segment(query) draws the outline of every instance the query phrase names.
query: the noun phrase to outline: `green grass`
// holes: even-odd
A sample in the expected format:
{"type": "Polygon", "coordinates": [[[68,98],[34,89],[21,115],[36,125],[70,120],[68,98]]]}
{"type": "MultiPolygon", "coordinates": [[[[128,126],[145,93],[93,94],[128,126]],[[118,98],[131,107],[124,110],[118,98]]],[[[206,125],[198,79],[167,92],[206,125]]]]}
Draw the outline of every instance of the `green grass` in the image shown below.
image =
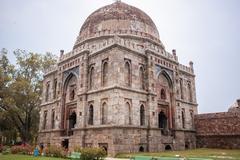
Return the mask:
{"type": "Polygon", "coordinates": [[[127,158],[137,156],[143,156],[162,157],[175,157],[176,155],[180,155],[181,157],[190,158],[210,158],[216,160],[240,160],[240,149],[236,150],[224,149],[194,149],[194,150],[176,151],[169,151],[154,153],[146,153],[148,152],[140,153],[125,153],[119,154],[115,157],[122,158],[127,158]]]}
{"type": "Polygon", "coordinates": [[[0,160],[68,160],[66,159],[57,158],[45,157],[35,157],[27,155],[21,155],[13,154],[1,155],[0,153],[0,160]]]}
{"type": "MultiPolygon", "coordinates": [[[[125,153],[119,154],[116,156],[119,158],[127,158],[137,156],[143,156],[162,157],[175,157],[176,155],[180,155],[181,157],[190,158],[210,158],[216,160],[240,160],[240,148],[239,150],[219,149],[194,149],[196,150],[177,151],[172,151],[153,153],[129,153],[123,154],[125,153]]],[[[60,158],[40,157],[36,157],[25,155],[12,155],[14,154],[2,155],[0,153],[0,160],[65,160],[60,158]]]]}

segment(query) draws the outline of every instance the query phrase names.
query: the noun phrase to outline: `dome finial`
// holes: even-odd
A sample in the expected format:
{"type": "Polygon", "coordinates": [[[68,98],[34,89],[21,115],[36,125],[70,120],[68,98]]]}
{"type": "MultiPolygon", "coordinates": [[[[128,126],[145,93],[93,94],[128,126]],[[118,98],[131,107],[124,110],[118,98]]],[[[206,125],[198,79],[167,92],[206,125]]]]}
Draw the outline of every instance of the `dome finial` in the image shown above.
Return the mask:
{"type": "Polygon", "coordinates": [[[115,2],[121,2],[121,0],[115,0],[115,2]]]}

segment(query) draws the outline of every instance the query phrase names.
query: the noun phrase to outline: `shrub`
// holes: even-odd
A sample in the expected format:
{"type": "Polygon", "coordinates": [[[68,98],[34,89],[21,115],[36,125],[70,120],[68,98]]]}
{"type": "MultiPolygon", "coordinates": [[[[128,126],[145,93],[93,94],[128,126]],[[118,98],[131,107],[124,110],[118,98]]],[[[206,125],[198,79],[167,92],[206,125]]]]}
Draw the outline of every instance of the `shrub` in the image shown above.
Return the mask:
{"type": "Polygon", "coordinates": [[[74,148],[74,152],[81,152],[82,148],[78,146],[75,146],[74,148]]]}
{"type": "Polygon", "coordinates": [[[78,151],[79,153],[79,150],[81,154],[81,158],[79,159],[84,160],[95,160],[93,159],[99,160],[104,159],[102,158],[106,157],[107,153],[106,152],[103,148],[81,148],[83,149],[78,148],[74,151],[78,151]]]}
{"type": "Polygon", "coordinates": [[[44,150],[46,156],[55,157],[57,157],[66,158],[67,154],[67,150],[66,152],[65,149],[61,147],[55,146],[48,146],[50,147],[46,147],[44,150]]]}
{"type": "Polygon", "coordinates": [[[6,146],[0,145],[0,151],[2,154],[6,154],[10,153],[10,147],[6,146]]]}
{"type": "Polygon", "coordinates": [[[11,153],[14,154],[32,154],[33,150],[33,149],[34,148],[29,145],[22,145],[18,146],[12,146],[11,149],[11,153]]]}

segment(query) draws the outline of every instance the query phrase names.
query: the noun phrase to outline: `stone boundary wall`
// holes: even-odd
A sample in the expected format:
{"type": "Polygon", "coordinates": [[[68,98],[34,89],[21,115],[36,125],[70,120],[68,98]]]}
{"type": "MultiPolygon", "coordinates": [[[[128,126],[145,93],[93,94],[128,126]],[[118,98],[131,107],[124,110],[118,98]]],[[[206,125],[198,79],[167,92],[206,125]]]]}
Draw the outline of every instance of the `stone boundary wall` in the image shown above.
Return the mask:
{"type": "Polygon", "coordinates": [[[218,148],[240,148],[240,114],[238,113],[222,112],[218,113],[200,114],[195,116],[195,122],[197,141],[197,147],[218,148]]]}

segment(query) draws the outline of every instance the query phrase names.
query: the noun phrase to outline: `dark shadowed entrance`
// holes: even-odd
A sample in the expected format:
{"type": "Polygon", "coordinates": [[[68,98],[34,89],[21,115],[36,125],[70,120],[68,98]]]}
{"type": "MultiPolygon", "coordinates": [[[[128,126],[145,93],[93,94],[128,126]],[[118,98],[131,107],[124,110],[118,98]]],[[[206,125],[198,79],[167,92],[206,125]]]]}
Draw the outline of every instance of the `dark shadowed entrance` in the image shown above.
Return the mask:
{"type": "Polygon", "coordinates": [[[66,149],[68,149],[69,144],[69,140],[68,139],[64,139],[62,142],[62,147],[66,149]]]}
{"type": "Polygon", "coordinates": [[[76,120],[76,114],[74,111],[69,117],[69,129],[72,130],[70,129],[75,128],[76,120]]]}
{"type": "Polygon", "coordinates": [[[164,112],[161,111],[158,116],[159,128],[166,129],[167,127],[167,118],[164,112]]]}

